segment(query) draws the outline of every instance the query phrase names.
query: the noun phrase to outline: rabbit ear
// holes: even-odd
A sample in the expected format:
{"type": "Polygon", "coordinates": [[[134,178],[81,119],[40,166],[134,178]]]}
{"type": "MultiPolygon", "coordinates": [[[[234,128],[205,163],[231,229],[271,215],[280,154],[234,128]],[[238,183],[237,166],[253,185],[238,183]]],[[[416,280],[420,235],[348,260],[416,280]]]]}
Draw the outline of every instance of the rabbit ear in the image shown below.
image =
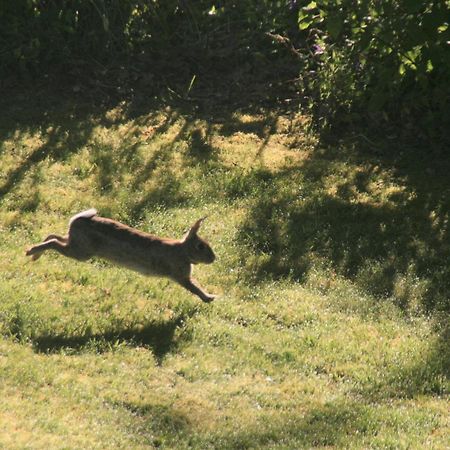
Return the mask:
{"type": "Polygon", "coordinates": [[[194,223],[194,224],[185,236],[184,240],[190,239],[196,235],[199,229],[201,224],[206,218],[206,216],[202,218],[201,218],[194,223]]]}

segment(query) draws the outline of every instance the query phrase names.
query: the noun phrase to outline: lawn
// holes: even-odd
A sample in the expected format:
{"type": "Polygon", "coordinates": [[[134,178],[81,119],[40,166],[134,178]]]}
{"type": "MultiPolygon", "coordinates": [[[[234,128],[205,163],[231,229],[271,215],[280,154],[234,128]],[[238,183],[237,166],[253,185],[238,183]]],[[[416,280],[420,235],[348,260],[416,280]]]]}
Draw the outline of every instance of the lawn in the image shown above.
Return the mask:
{"type": "Polygon", "coordinates": [[[325,145],[311,127],[308,117],[281,107],[223,108],[208,101],[200,108],[188,100],[153,99],[103,100],[86,95],[27,91],[1,99],[0,138],[0,398],[0,449],[298,449],[303,448],[450,449],[448,294],[450,290],[449,161],[409,149],[399,149],[392,135],[375,142],[362,135],[325,145]],[[168,280],[147,277],[99,260],[82,263],[49,252],[33,263],[25,257],[25,249],[51,233],[65,233],[70,216],[93,206],[102,214],[159,236],[180,237],[199,217],[208,216],[199,234],[210,242],[218,258],[213,265],[195,267],[195,277],[210,292],[220,296],[208,305],[168,280]]]}

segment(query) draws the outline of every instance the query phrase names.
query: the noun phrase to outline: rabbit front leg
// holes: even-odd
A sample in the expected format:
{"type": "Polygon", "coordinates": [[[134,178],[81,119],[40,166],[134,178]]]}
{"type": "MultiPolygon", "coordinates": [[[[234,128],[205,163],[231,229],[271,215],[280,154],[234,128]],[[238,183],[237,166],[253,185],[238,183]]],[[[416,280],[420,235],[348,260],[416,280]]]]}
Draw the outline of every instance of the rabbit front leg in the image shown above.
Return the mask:
{"type": "Polygon", "coordinates": [[[192,293],[198,296],[204,302],[208,303],[212,301],[216,298],[216,296],[208,293],[201,288],[194,279],[190,278],[184,278],[175,280],[179,283],[179,284],[188,290],[192,293]]]}

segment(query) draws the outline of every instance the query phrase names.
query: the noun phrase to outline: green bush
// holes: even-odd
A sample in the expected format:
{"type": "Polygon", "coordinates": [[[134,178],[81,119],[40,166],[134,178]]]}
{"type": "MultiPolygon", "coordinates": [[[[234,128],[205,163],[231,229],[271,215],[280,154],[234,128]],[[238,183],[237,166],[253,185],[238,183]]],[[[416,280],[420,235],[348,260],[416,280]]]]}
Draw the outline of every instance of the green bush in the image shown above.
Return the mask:
{"type": "Polygon", "coordinates": [[[448,20],[450,3],[446,1],[395,0],[362,1],[339,0],[335,1],[317,0],[299,9],[299,27],[305,37],[312,56],[309,60],[310,75],[304,83],[312,94],[312,98],[320,107],[315,109],[317,118],[322,125],[340,125],[369,119],[377,125],[384,121],[407,124],[406,131],[415,138],[421,134],[425,137],[437,138],[446,128],[445,120],[448,115],[450,64],[448,44],[449,38],[448,20]]]}

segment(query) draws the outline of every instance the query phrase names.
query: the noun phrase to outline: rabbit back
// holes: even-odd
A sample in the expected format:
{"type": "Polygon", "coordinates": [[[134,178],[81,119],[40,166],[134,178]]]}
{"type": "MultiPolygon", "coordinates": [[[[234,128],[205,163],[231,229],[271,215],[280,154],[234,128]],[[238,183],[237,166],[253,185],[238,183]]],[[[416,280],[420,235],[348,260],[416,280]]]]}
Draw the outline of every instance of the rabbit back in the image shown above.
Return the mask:
{"type": "Polygon", "coordinates": [[[70,243],[82,249],[92,257],[98,257],[118,264],[147,275],[175,277],[179,272],[188,273],[190,262],[180,247],[180,241],[168,239],[163,239],[130,227],[114,220],[96,216],[89,217],[81,216],[71,223],[69,233],[70,243]]]}

